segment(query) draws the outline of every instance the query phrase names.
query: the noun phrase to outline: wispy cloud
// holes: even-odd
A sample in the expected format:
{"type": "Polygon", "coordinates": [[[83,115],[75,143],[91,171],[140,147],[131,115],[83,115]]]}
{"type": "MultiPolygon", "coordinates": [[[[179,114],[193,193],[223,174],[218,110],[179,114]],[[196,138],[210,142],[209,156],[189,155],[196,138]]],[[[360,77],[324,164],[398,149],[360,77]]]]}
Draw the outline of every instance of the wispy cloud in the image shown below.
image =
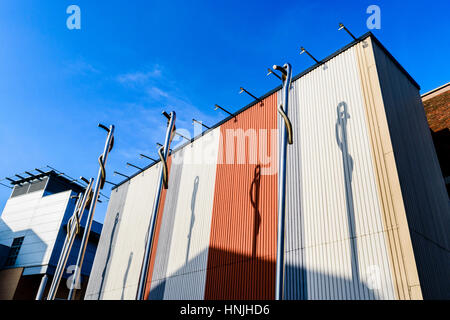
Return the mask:
{"type": "Polygon", "coordinates": [[[154,86],[147,89],[147,92],[149,96],[157,100],[163,99],[166,98],[170,98],[169,93],[157,87],[154,86]]]}
{"type": "Polygon", "coordinates": [[[78,60],[68,63],[66,65],[65,71],[70,74],[73,75],[83,75],[83,76],[91,74],[97,74],[101,72],[96,68],[82,59],[78,59],[78,60]]]}
{"type": "Polygon", "coordinates": [[[157,79],[161,77],[162,73],[160,68],[157,64],[153,69],[153,70],[143,72],[141,71],[134,72],[122,74],[117,76],[117,81],[123,84],[141,84],[145,83],[151,79],[157,79]]]}
{"type": "MultiPolygon", "coordinates": [[[[117,82],[125,88],[133,91],[133,100],[119,110],[115,118],[120,119],[117,126],[118,128],[123,128],[121,133],[128,143],[119,147],[121,156],[127,159],[135,159],[139,152],[154,154],[156,149],[156,142],[162,142],[166,129],[166,123],[161,115],[164,108],[167,112],[174,111],[177,113],[176,127],[185,135],[193,136],[194,129],[192,122],[193,118],[203,121],[207,124],[211,125],[215,123],[219,120],[220,115],[216,113],[212,116],[205,113],[193,103],[183,88],[182,84],[177,83],[167,70],[158,65],[148,70],[125,73],[116,77],[117,82]]],[[[175,138],[173,148],[179,144],[185,142],[177,138],[175,138]]]]}

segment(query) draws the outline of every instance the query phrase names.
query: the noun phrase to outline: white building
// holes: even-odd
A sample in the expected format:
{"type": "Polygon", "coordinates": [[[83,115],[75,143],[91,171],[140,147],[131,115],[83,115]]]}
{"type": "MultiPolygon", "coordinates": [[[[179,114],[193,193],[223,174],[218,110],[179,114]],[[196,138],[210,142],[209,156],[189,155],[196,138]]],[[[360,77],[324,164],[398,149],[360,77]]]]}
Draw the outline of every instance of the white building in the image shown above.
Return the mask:
{"type": "MultiPolygon", "coordinates": [[[[23,299],[35,299],[43,275],[49,275],[49,280],[43,297],[46,297],[54,271],[56,267],[66,235],[66,225],[73,213],[76,200],[74,197],[85,189],[81,185],[52,170],[48,172],[37,170],[37,173],[27,173],[29,177],[16,176],[20,180],[8,179],[14,188],[0,218],[0,300],[23,299]]],[[[83,296],[94,257],[102,225],[94,221],[83,265],[82,273],[83,279],[77,297],[83,296]]],[[[67,298],[68,291],[65,280],[72,275],[73,269],[69,267],[75,264],[83,228],[75,241],[58,292],[57,298],[67,298]]]]}

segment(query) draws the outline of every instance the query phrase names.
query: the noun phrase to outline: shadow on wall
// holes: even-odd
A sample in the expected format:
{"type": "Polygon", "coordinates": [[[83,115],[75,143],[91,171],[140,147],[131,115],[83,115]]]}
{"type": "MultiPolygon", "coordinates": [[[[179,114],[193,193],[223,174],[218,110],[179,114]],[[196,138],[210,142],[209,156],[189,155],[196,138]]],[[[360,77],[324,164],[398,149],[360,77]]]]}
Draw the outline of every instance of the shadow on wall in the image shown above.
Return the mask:
{"type": "MultiPolygon", "coordinates": [[[[231,249],[211,247],[185,263],[182,267],[164,279],[155,279],[150,294],[150,299],[194,299],[217,300],[274,300],[275,282],[275,260],[267,253],[257,255],[258,248],[264,245],[265,239],[259,239],[261,225],[268,222],[263,220],[264,215],[260,211],[261,167],[256,165],[251,179],[248,183],[249,189],[249,200],[253,209],[251,222],[245,227],[252,236],[251,248],[240,248],[247,253],[236,252],[231,249]],[[208,258],[207,269],[200,270],[201,262],[208,258]]],[[[346,210],[351,253],[351,276],[345,277],[304,268],[305,260],[296,258],[292,261],[303,261],[296,265],[287,262],[285,268],[285,300],[325,299],[380,299],[375,291],[362,282],[360,278],[358,251],[356,237],[356,230],[352,182],[354,162],[348,148],[347,124],[350,117],[347,104],[342,101],[337,107],[337,119],[335,127],[337,145],[341,151],[345,188],[346,210]]],[[[195,219],[194,215],[196,191],[194,182],[193,199],[191,203],[191,228],[195,219]]],[[[293,256],[302,256],[304,251],[299,248],[298,252],[288,252],[293,256]]],[[[223,230],[229,237],[233,238],[233,230],[223,230]]],[[[188,237],[190,242],[191,229],[188,237]]]]}
{"type": "MultiPolygon", "coordinates": [[[[167,192],[164,202],[164,208],[160,207],[160,211],[159,215],[160,223],[159,231],[154,232],[159,235],[153,245],[156,250],[149,267],[149,278],[154,279],[159,277],[157,275],[166,274],[169,261],[169,253],[172,243],[175,220],[175,215],[177,211],[178,203],[180,195],[181,182],[181,176],[183,172],[183,162],[180,158],[184,157],[184,149],[182,149],[179,154],[176,155],[178,161],[172,164],[170,168],[169,188],[170,192],[167,192]],[[157,265],[152,261],[158,261],[157,265]]],[[[193,188],[191,200],[191,214],[195,207],[196,197],[198,185],[196,186],[197,179],[194,179],[193,184],[193,188]]],[[[145,294],[146,298],[149,294],[148,285],[146,285],[145,294]]],[[[154,292],[152,293],[157,295],[153,299],[157,300],[162,299],[154,292]]],[[[189,214],[189,208],[185,209],[186,214],[189,214]]],[[[161,295],[164,291],[164,288],[161,289],[161,295]]]]}
{"type": "Polygon", "coordinates": [[[104,268],[102,272],[102,277],[98,292],[98,296],[97,299],[101,299],[101,294],[103,290],[104,283],[111,256],[112,250],[112,246],[117,227],[119,222],[120,215],[119,211],[116,215],[113,227],[111,233],[110,240],[108,248],[107,256],[105,262],[104,268]]]}
{"type": "Polygon", "coordinates": [[[346,102],[340,102],[337,107],[336,136],[337,143],[342,154],[342,159],[345,184],[345,189],[347,216],[351,249],[352,278],[357,282],[360,282],[359,275],[359,264],[357,243],[356,236],[356,230],[354,206],[352,184],[352,179],[354,163],[353,159],[349,153],[348,149],[347,130],[347,122],[350,116],[346,102]]]}
{"type": "Polygon", "coordinates": [[[261,171],[261,165],[256,165],[254,173],[254,178],[251,185],[250,192],[250,199],[253,209],[253,216],[254,214],[253,221],[254,221],[253,228],[253,234],[252,257],[256,257],[256,252],[258,243],[257,243],[261,222],[261,215],[259,209],[260,193],[261,171]]]}
{"type": "Polygon", "coordinates": [[[195,223],[195,207],[199,183],[199,176],[196,176],[195,180],[194,181],[194,185],[191,200],[191,214],[190,227],[188,235],[188,241],[186,253],[185,263],[187,264],[189,255],[193,228],[195,223]]]}
{"type": "Polygon", "coordinates": [[[30,266],[38,266],[43,264],[44,253],[48,248],[47,243],[43,240],[31,229],[22,230],[15,232],[11,229],[5,221],[0,216],[0,245],[3,245],[3,255],[0,267],[0,300],[34,300],[38,291],[40,282],[43,275],[27,276],[22,276],[23,267],[30,266]],[[16,259],[14,264],[14,259],[8,259],[15,249],[11,249],[14,239],[24,237],[24,238],[16,259]],[[43,253],[40,255],[35,255],[36,258],[28,258],[33,251],[43,253]],[[33,278],[33,282],[28,280],[33,278]]]}
{"type": "MultiPolygon", "coordinates": [[[[217,248],[211,248],[200,253],[172,275],[164,279],[155,280],[156,286],[152,287],[150,294],[150,300],[164,299],[181,300],[273,300],[275,287],[275,261],[240,254],[222,250],[217,248]],[[221,263],[208,270],[193,270],[207,255],[215,257],[221,263]],[[205,287],[206,271],[215,281],[213,286],[205,287]]],[[[285,284],[285,300],[327,299],[350,299],[350,295],[345,293],[345,288],[355,288],[355,282],[350,279],[341,277],[312,270],[305,270],[301,267],[288,264],[285,268],[287,274],[296,275],[307,274],[310,279],[316,279],[315,283],[311,283],[311,288],[307,288],[302,294],[300,290],[292,290],[303,285],[301,277],[291,277],[292,281],[285,284]],[[309,298],[305,292],[315,292],[309,298]]],[[[357,299],[378,299],[376,293],[364,284],[359,284],[361,288],[370,295],[357,299]]]]}
{"type": "MultiPolygon", "coordinates": [[[[263,222],[260,210],[261,168],[256,166],[249,184],[249,200],[252,206],[252,223],[247,226],[248,230],[252,236],[251,248],[243,248],[248,254],[233,251],[229,249],[211,247],[185,263],[185,265],[164,279],[154,279],[153,285],[150,295],[150,299],[194,299],[217,300],[274,300],[275,282],[275,260],[267,255],[263,256],[257,254],[258,247],[264,244],[264,239],[259,239],[260,227],[263,222]],[[208,269],[199,270],[199,267],[206,258],[208,259],[208,269]]],[[[353,160],[348,150],[347,131],[347,122],[350,118],[345,101],[337,105],[336,138],[337,143],[342,153],[343,170],[345,179],[345,194],[351,253],[351,277],[344,277],[308,269],[303,266],[304,259],[294,259],[294,261],[303,261],[298,266],[286,262],[285,271],[285,300],[325,299],[378,299],[377,293],[360,280],[358,264],[357,244],[355,236],[355,217],[352,186],[353,160]]],[[[196,191],[195,182],[190,215],[194,215],[196,191]]],[[[233,230],[225,231],[232,238],[233,230]]],[[[303,250],[297,250],[299,255],[303,255],[303,250]]],[[[190,218],[192,227],[194,218],[190,218]]],[[[289,252],[291,256],[298,254],[289,252]]]]}
{"type": "Polygon", "coordinates": [[[123,285],[121,297],[121,300],[124,300],[124,294],[128,277],[129,270],[133,259],[133,252],[131,252],[129,258],[127,268],[124,277],[123,281],[123,285]]]}

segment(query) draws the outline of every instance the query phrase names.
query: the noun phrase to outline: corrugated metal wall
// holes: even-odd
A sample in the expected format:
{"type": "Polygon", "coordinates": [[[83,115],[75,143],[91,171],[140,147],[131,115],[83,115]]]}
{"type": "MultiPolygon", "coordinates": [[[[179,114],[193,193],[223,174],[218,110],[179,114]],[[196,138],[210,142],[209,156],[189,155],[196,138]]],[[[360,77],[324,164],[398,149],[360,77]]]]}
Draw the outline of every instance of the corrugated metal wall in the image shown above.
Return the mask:
{"type": "MultiPolygon", "coordinates": [[[[123,190],[126,194],[126,196],[120,192],[111,194],[111,198],[116,197],[125,198],[125,202],[116,227],[115,233],[114,248],[109,258],[107,272],[102,287],[102,299],[111,299],[134,300],[136,297],[136,292],[141,269],[145,246],[145,241],[152,207],[156,190],[156,182],[158,175],[160,164],[158,164],[138,175],[129,181],[128,191],[123,190]]],[[[117,215],[117,211],[112,209],[107,213],[112,215],[114,220],[117,215]]],[[[105,269],[105,267],[99,263],[95,268],[98,275],[99,269],[105,269]]],[[[102,233],[102,242],[108,241],[108,236],[102,233]]],[[[89,296],[96,293],[88,291],[89,296]]],[[[116,222],[110,221],[109,225],[116,222]]],[[[117,205],[118,211],[121,205],[117,205]]],[[[111,201],[112,205],[115,203],[111,201]]]]}
{"type": "MultiPolygon", "coordinates": [[[[376,39],[371,37],[364,40],[362,44],[355,47],[358,60],[361,83],[366,110],[366,116],[372,149],[373,162],[379,197],[383,215],[382,216],[390,258],[390,264],[397,299],[423,299],[416,267],[409,229],[394,158],[385,109],[378,77],[375,59],[372,44],[376,39]]],[[[405,72],[406,77],[413,81],[405,72]]]]}
{"type": "Polygon", "coordinates": [[[374,49],[379,79],[380,83],[399,177],[418,270],[424,298],[433,299],[450,299],[450,212],[448,198],[437,158],[418,89],[410,82],[379,46],[375,44],[374,49]]]}
{"type": "Polygon", "coordinates": [[[85,296],[85,300],[98,300],[103,298],[104,292],[104,286],[109,276],[110,264],[110,259],[114,253],[117,235],[128,191],[129,183],[125,183],[114,190],[112,192],[102,230],[94,262],[85,296]]]}
{"type": "Polygon", "coordinates": [[[288,112],[294,128],[294,145],[288,148],[286,275],[285,298],[290,299],[395,299],[394,293],[378,196],[373,167],[358,69],[354,46],[341,53],[325,64],[295,81],[290,94],[291,104],[288,112]]]}
{"type": "MultiPolygon", "coordinates": [[[[165,195],[165,199],[161,199],[160,205],[159,230],[161,231],[154,245],[154,257],[152,261],[153,268],[151,268],[152,272],[148,276],[152,281],[146,286],[148,287],[152,286],[153,290],[149,289],[149,294],[148,299],[157,300],[162,300],[164,296],[164,292],[166,280],[166,274],[169,256],[170,254],[170,247],[173,233],[176,208],[180,189],[180,179],[183,168],[182,164],[175,164],[172,162],[169,173],[169,179],[168,190],[164,191],[165,195]]],[[[183,156],[184,150],[181,150],[175,157],[175,158],[183,156]]]]}
{"type": "Polygon", "coordinates": [[[218,128],[209,132],[188,146],[173,155],[169,186],[164,207],[164,211],[155,262],[155,268],[153,273],[150,299],[192,299],[201,300],[204,296],[207,262],[211,225],[211,217],[213,202],[220,129],[218,128]]]}
{"type": "MultiPolygon", "coordinates": [[[[160,202],[156,219],[154,234],[150,256],[150,261],[149,261],[147,278],[145,288],[144,299],[148,300],[149,296],[151,287],[151,283],[153,276],[153,272],[155,268],[155,263],[157,251],[158,246],[160,242],[159,238],[161,230],[162,222],[164,215],[164,206],[166,197],[168,190],[163,188],[162,187],[160,199],[160,202]]],[[[169,176],[172,170],[172,158],[169,154],[167,161],[169,176]]],[[[163,229],[162,232],[164,234],[169,231],[163,229]]],[[[149,210],[153,211],[153,205],[149,210]]],[[[157,180],[156,185],[160,182],[157,180]]]]}
{"type": "MultiPolygon", "coordinates": [[[[437,161],[428,136],[420,137],[427,129],[423,111],[417,111],[420,96],[404,73],[396,75],[397,66],[385,51],[373,53],[370,37],[339,52],[324,64],[309,71],[294,81],[291,89],[289,114],[294,130],[294,145],[288,146],[285,299],[405,299],[421,297],[406,216],[395,167],[389,161],[390,136],[383,121],[384,107],[378,82],[381,81],[394,148],[399,150],[396,159],[407,211],[415,243],[416,259],[422,263],[426,257],[434,257],[421,273],[421,281],[427,281],[428,291],[437,290],[441,296],[444,289],[432,289],[441,278],[431,272],[431,264],[439,262],[448,267],[448,234],[439,223],[445,226],[449,219],[441,197],[445,190],[437,174],[437,161]],[[420,165],[420,173],[414,178],[408,178],[417,161],[420,165]],[[405,122],[411,105],[416,105],[412,118],[405,122]],[[418,139],[421,155],[413,155],[418,150],[414,139],[418,139]],[[427,208],[432,208],[427,219],[422,218],[427,208]],[[376,76],[375,55],[381,78],[376,76]],[[420,195],[423,185],[429,189],[420,195]],[[415,232],[426,236],[414,236],[415,232]]],[[[171,159],[169,189],[163,193],[150,265],[146,297],[153,299],[274,299],[277,208],[278,128],[282,122],[276,110],[280,92],[275,92],[176,152],[171,159]],[[206,149],[209,153],[209,163],[192,161],[206,149]]],[[[154,166],[130,180],[128,189],[112,193],[106,226],[100,243],[115,243],[108,259],[108,249],[101,248],[93,272],[98,275],[107,269],[102,285],[103,299],[134,299],[140,270],[159,166],[154,166]],[[125,202],[114,240],[110,240],[117,208],[125,202]]],[[[88,293],[94,298],[98,295],[99,280],[91,280],[88,293]]]]}
{"type": "Polygon", "coordinates": [[[277,201],[277,173],[265,174],[269,163],[262,163],[261,153],[272,157],[272,164],[277,169],[277,135],[271,140],[277,128],[276,105],[278,95],[272,94],[268,98],[239,114],[236,118],[223,124],[220,128],[222,138],[219,153],[211,227],[211,235],[208,257],[208,268],[206,280],[205,299],[274,299],[274,294],[276,243],[277,201]],[[237,153],[245,154],[245,162],[240,165],[237,153]],[[247,146],[244,141],[244,133],[250,136],[247,146]],[[236,155],[227,154],[227,150],[235,150],[236,155]],[[236,142],[233,136],[236,132],[239,136],[236,142]],[[263,150],[266,143],[270,146],[263,150]],[[238,144],[238,139],[245,143],[238,144]],[[240,136],[238,130],[243,130],[240,136]]]}

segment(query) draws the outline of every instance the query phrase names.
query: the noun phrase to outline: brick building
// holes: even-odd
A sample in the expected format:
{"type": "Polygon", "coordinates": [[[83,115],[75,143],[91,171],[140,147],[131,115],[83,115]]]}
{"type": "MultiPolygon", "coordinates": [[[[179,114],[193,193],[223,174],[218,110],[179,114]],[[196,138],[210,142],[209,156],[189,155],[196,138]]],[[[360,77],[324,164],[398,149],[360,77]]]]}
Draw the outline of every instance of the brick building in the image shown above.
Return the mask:
{"type": "Polygon", "coordinates": [[[433,139],[443,175],[445,180],[447,191],[450,198],[450,82],[422,95],[422,98],[429,126],[431,130],[433,139]]]}

